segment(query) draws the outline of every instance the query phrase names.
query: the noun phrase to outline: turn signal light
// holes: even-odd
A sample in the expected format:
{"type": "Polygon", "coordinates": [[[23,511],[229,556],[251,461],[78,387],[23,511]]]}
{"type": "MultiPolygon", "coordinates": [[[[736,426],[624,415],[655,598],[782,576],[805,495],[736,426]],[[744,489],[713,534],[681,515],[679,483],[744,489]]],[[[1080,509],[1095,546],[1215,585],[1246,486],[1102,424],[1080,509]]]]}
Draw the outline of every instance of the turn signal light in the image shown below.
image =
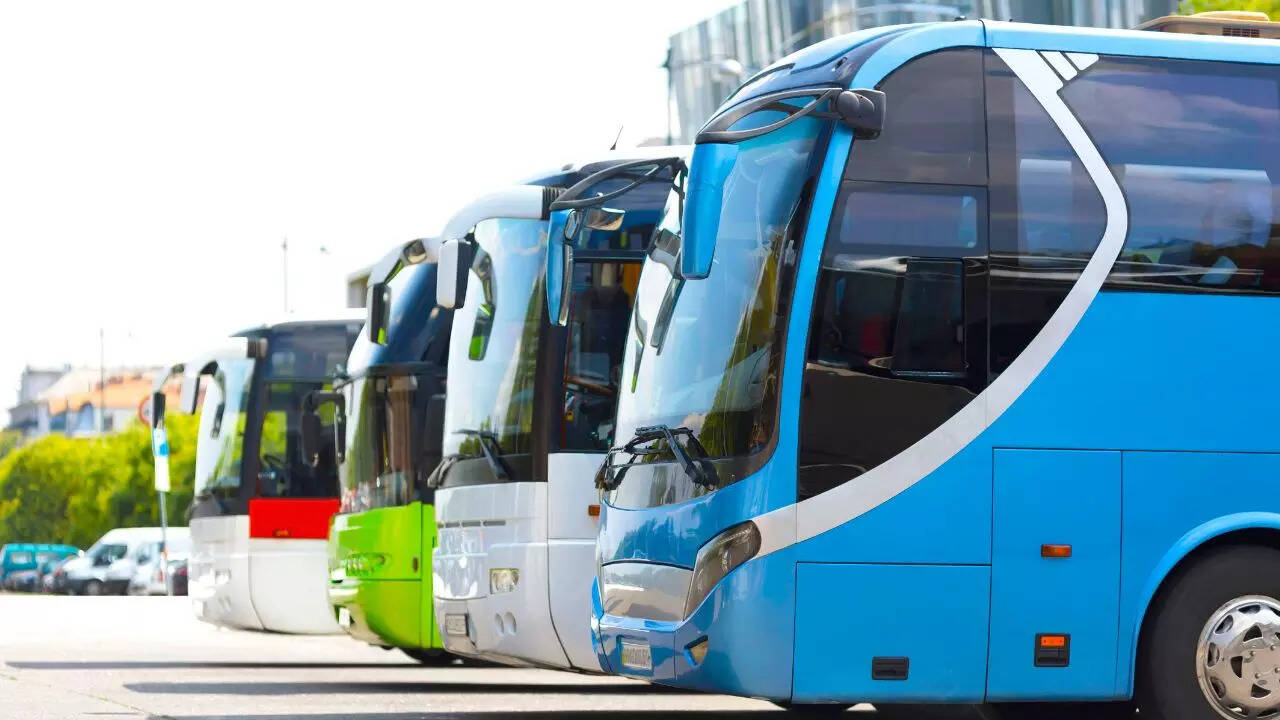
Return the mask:
{"type": "Polygon", "coordinates": [[[285,528],[278,528],[273,531],[273,536],[277,538],[285,538],[290,537],[290,531],[285,528]]]}
{"type": "Polygon", "coordinates": [[[1041,556],[1044,558],[1068,558],[1072,556],[1072,546],[1068,544],[1042,544],[1041,549],[1041,556]]]}
{"type": "Polygon", "coordinates": [[[599,517],[601,513],[601,508],[599,504],[588,504],[587,514],[591,517],[599,517]]]}
{"type": "Polygon", "coordinates": [[[1066,636],[1058,634],[1042,634],[1039,638],[1039,645],[1043,648],[1061,648],[1066,646],[1066,636]]]}

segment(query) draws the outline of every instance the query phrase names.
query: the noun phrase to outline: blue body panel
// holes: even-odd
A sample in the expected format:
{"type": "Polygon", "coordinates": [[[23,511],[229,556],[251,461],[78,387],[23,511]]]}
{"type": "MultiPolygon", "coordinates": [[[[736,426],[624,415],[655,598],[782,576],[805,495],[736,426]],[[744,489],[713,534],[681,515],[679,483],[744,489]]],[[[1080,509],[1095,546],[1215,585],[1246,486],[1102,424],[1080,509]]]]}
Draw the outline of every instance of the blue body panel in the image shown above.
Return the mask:
{"type": "MultiPolygon", "coordinates": [[[[654,681],[683,687],[798,700],[1106,699],[1130,696],[1140,623],[1152,598],[1175,563],[1208,539],[1245,527],[1280,528],[1280,498],[1273,493],[1215,492],[1225,482],[1269,487],[1280,472],[1280,444],[1272,419],[1280,401],[1280,385],[1264,382],[1280,353],[1280,297],[1102,291],[1044,370],[978,438],[907,490],[837,528],[746,563],[731,572],[686,621],[657,623],[603,615],[597,602],[594,623],[605,666],[619,673],[618,639],[647,640],[655,649],[654,681]],[[914,642],[910,680],[871,682],[868,662],[883,652],[864,641],[873,623],[892,622],[912,596],[944,584],[950,590],[928,609],[961,626],[946,649],[914,642]],[[1037,633],[1072,633],[1072,664],[1066,668],[1034,668],[1033,643],[1037,633]],[[1072,558],[1051,561],[1038,555],[1040,543],[1072,544],[1072,558]],[[708,657],[696,667],[682,648],[706,635],[708,657]]],[[[641,510],[604,509],[598,547],[602,561],[639,560],[691,567],[699,547],[727,526],[794,504],[802,377],[811,310],[827,226],[853,139],[838,125],[828,146],[800,256],[785,354],[776,451],[756,474],[717,492],[684,504],[641,510]]],[[[1280,63],[1275,42],[964,21],[899,30],[859,69],[850,86],[873,87],[908,59],[945,47],[983,46],[1266,63],[1280,63]]],[[[843,55],[837,42],[819,50],[828,59],[843,55]]]]}
{"type": "Polygon", "coordinates": [[[1114,696],[1120,571],[1121,489],[1121,453],[1112,451],[998,449],[994,451],[994,508],[990,640],[987,693],[990,700],[1073,698],[1107,699],[1114,696]],[[1071,658],[1068,667],[1035,667],[1034,662],[1035,640],[1037,633],[1069,633],[1071,658]],[[1044,558],[1040,551],[1043,544],[1071,545],[1070,558],[1044,558]]]}
{"type": "Polygon", "coordinates": [[[797,566],[794,695],[795,702],[868,702],[887,701],[978,702],[984,698],[989,566],[801,563],[797,566]],[[904,680],[872,679],[872,658],[909,657],[909,676],[904,680]]]}

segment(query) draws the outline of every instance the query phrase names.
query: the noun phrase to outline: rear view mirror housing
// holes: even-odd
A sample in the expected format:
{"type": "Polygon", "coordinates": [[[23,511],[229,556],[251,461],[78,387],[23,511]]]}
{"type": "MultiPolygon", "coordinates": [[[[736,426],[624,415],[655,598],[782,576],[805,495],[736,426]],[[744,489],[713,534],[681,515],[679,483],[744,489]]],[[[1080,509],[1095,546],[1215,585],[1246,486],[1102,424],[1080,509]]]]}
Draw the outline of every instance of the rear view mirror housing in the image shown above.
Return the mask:
{"type": "Polygon", "coordinates": [[[834,104],[837,113],[842,123],[853,130],[856,139],[873,139],[879,136],[885,125],[886,98],[884,92],[868,89],[844,90],[837,97],[834,104]]]}
{"type": "Polygon", "coordinates": [[[474,244],[470,239],[451,239],[442,244],[440,249],[437,273],[437,304],[448,310],[455,310],[463,307],[465,303],[468,279],[474,255],[474,244]]]}
{"type": "Polygon", "coordinates": [[[557,210],[552,212],[549,222],[548,245],[545,274],[546,280],[545,286],[548,315],[551,324],[561,326],[567,325],[568,306],[568,295],[571,285],[571,273],[573,261],[573,246],[571,239],[581,219],[578,210],[557,210]]]}
{"type": "Polygon", "coordinates": [[[314,391],[304,396],[300,410],[300,452],[305,463],[310,467],[318,466],[322,449],[322,438],[323,424],[318,409],[325,404],[335,405],[335,420],[334,424],[336,461],[341,464],[345,459],[346,424],[345,405],[345,396],[339,392],[314,391]]]}
{"type": "Polygon", "coordinates": [[[301,452],[304,462],[310,467],[315,467],[319,464],[320,446],[320,437],[322,425],[318,412],[314,409],[302,411],[300,421],[300,436],[301,452]]]}
{"type": "Polygon", "coordinates": [[[725,143],[705,143],[696,146],[690,164],[687,193],[698,198],[697,203],[685,203],[679,255],[680,276],[689,279],[701,279],[709,276],[716,243],[725,183],[737,160],[738,145],[725,143]]]}
{"type": "Polygon", "coordinates": [[[149,398],[148,413],[148,419],[152,429],[160,427],[163,423],[165,411],[166,397],[162,391],[154,391],[149,398]]]}
{"type": "Polygon", "coordinates": [[[390,321],[391,294],[388,282],[375,282],[370,285],[367,294],[367,309],[366,325],[369,341],[381,345],[387,343],[387,332],[390,321]]]}

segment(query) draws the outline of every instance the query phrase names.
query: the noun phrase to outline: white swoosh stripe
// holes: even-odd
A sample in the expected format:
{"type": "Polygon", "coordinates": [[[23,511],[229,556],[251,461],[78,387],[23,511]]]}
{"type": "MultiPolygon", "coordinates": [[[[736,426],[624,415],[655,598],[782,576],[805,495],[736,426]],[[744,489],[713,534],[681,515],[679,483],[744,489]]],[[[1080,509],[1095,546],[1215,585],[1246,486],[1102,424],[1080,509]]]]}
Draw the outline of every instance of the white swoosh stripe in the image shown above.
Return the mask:
{"type": "Polygon", "coordinates": [[[1027,389],[1070,335],[1101,288],[1121,250],[1127,233],[1128,213],[1121,188],[1077,118],[1058,94],[1063,82],[1034,50],[994,49],[1032,93],[1064,135],[1103,197],[1107,224],[1098,247],[1057,311],[1007,370],[959,412],[909,448],[857,478],[811,498],[753,517],[762,535],[761,555],[771,553],[838,527],[888,501],[934,471],[979,436],[1027,389]]]}

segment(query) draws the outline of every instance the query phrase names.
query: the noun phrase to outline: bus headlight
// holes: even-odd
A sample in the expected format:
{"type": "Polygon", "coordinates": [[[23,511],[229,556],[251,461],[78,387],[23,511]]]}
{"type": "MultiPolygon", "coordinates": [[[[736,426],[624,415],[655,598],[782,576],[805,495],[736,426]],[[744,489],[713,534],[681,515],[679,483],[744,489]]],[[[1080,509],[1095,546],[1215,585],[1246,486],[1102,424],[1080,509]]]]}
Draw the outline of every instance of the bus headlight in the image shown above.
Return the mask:
{"type": "Polygon", "coordinates": [[[759,530],[753,522],[747,521],[726,529],[706,543],[698,552],[685,605],[685,618],[689,617],[716,585],[731,571],[756,555],[762,545],[759,530]]]}
{"type": "Polygon", "coordinates": [[[494,568],[490,570],[490,590],[491,594],[495,594],[511,592],[515,589],[518,583],[519,575],[518,569],[512,568],[494,568]]]}

